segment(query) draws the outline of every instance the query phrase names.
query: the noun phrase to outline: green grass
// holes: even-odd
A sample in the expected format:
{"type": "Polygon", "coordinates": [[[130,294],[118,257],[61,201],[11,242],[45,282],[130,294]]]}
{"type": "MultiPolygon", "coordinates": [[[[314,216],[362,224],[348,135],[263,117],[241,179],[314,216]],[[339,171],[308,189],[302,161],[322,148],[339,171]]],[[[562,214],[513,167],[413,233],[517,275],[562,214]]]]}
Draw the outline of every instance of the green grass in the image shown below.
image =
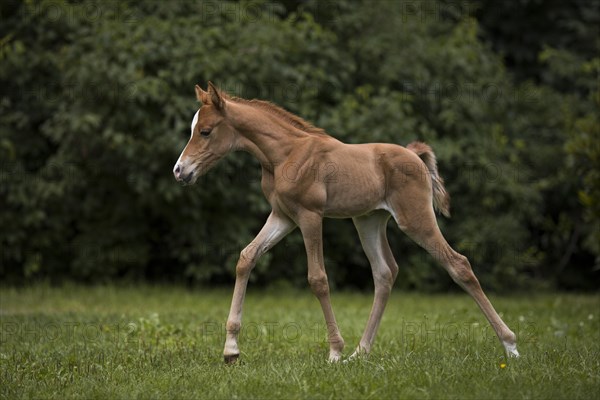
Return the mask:
{"type": "MultiPolygon", "coordinates": [[[[244,325],[240,342],[242,357],[239,365],[227,366],[222,363],[223,332],[232,292],[223,290],[187,290],[175,287],[78,287],[53,288],[36,286],[24,289],[2,288],[0,298],[1,336],[0,340],[1,392],[2,398],[273,398],[367,398],[470,399],[495,398],[518,399],[598,399],[600,390],[600,297],[596,295],[547,294],[512,297],[492,297],[492,301],[519,338],[520,359],[505,360],[502,348],[473,301],[465,295],[393,294],[379,331],[375,346],[369,358],[344,364],[327,364],[326,332],[319,306],[308,290],[273,293],[250,289],[245,306],[244,325]]],[[[334,309],[346,342],[346,355],[350,354],[360,337],[371,306],[371,295],[335,292],[333,296],[334,309]]]]}

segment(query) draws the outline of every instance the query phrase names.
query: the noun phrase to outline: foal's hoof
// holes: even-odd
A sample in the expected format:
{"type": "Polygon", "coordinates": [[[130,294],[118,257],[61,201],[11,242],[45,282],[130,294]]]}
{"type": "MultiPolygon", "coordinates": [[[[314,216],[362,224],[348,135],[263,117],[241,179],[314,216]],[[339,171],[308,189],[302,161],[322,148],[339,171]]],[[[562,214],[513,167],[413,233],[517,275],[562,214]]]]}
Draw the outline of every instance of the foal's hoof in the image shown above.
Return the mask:
{"type": "Polygon", "coordinates": [[[369,353],[363,348],[359,347],[355,348],[357,349],[343,362],[346,363],[351,362],[359,359],[363,359],[367,357],[369,353]]]}
{"type": "Polygon", "coordinates": [[[517,343],[511,343],[503,341],[503,345],[504,345],[507,358],[518,358],[520,355],[517,349],[516,344],[517,343]]]}
{"type": "Polygon", "coordinates": [[[230,365],[235,364],[237,361],[239,357],[239,354],[233,354],[231,355],[224,355],[224,360],[225,364],[230,365]]]}

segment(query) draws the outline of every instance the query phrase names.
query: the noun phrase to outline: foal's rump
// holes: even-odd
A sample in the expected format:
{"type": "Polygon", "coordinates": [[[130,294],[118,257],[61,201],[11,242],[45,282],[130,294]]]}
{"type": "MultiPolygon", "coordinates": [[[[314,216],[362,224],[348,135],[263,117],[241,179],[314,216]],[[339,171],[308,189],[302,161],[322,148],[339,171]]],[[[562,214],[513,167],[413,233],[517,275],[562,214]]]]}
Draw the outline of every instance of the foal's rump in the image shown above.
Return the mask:
{"type": "Polygon", "coordinates": [[[386,179],[386,208],[398,219],[398,213],[406,215],[410,214],[416,219],[432,219],[429,215],[433,207],[449,218],[449,196],[445,189],[443,180],[439,174],[435,155],[430,146],[420,142],[413,142],[405,147],[389,144],[371,144],[371,150],[379,160],[379,164],[386,179]]]}

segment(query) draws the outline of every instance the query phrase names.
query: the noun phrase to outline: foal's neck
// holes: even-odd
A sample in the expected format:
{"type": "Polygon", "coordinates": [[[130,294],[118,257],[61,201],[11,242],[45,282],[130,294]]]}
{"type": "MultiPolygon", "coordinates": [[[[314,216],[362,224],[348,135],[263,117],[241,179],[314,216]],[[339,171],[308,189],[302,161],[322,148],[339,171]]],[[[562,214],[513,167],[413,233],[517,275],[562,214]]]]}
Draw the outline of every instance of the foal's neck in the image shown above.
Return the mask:
{"type": "Polygon", "coordinates": [[[228,107],[228,120],[240,135],[237,149],[249,152],[258,159],[263,167],[267,168],[284,163],[299,140],[307,138],[311,135],[306,133],[274,115],[266,111],[248,104],[230,103],[228,107]]]}

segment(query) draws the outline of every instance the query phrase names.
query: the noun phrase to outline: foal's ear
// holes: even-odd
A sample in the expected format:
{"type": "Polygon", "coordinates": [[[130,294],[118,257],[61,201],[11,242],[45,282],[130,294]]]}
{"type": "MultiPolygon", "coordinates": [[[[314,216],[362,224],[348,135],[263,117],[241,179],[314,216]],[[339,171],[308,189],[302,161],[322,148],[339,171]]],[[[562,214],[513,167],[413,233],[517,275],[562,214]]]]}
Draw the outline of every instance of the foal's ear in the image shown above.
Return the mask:
{"type": "Polygon", "coordinates": [[[210,97],[208,93],[203,90],[202,90],[200,86],[196,84],[195,86],[195,90],[196,96],[198,101],[204,104],[208,104],[209,102],[210,97]]]}
{"type": "Polygon", "coordinates": [[[211,102],[213,106],[220,110],[223,110],[225,105],[224,97],[220,90],[216,88],[216,87],[213,83],[209,81],[208,84],[208,93],[210,96],[211,102]]]}

